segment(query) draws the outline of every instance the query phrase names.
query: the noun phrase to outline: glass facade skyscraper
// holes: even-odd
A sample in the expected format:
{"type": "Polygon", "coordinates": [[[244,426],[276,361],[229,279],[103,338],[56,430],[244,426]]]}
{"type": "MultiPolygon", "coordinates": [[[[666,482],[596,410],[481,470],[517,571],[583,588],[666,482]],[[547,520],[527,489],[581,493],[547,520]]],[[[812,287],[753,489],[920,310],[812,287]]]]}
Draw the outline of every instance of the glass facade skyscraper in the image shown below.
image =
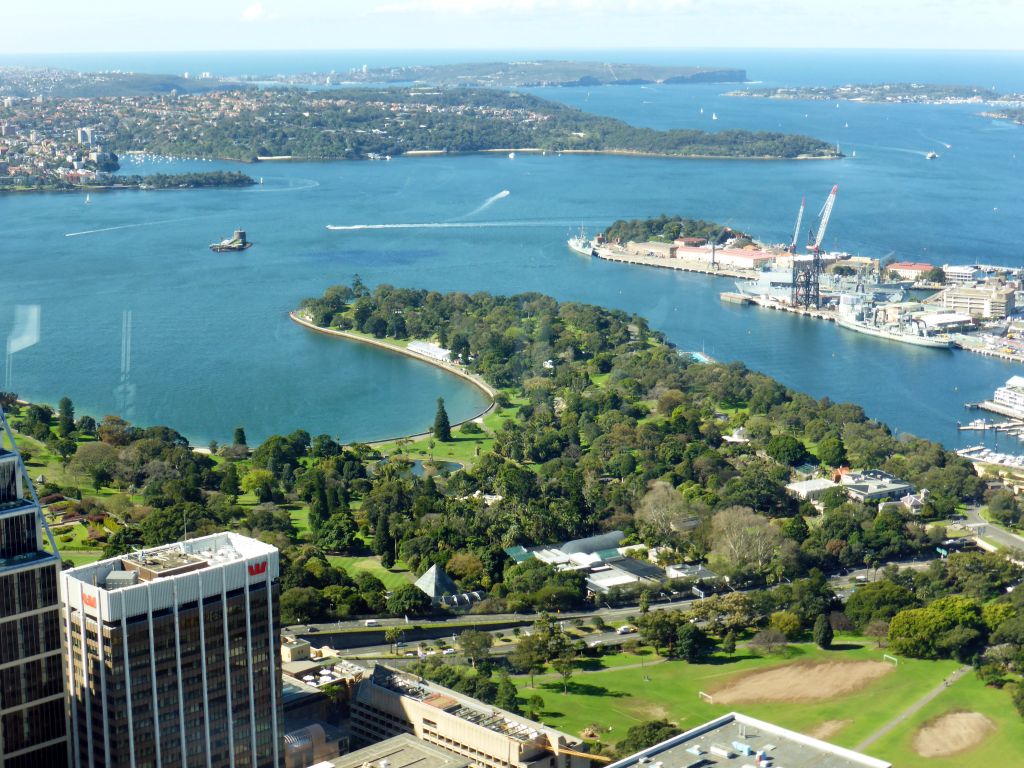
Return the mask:
{"type": "Polygon", "coordinates": [[[68,764],[67,726],[58,594],[58,577],[62,563],[54,552],[52,539],[2,411],[0,411],[0,768],[62,768],[68,764]],[[51,551],[44,550],[44,536],[50,539],[51,551]]]}

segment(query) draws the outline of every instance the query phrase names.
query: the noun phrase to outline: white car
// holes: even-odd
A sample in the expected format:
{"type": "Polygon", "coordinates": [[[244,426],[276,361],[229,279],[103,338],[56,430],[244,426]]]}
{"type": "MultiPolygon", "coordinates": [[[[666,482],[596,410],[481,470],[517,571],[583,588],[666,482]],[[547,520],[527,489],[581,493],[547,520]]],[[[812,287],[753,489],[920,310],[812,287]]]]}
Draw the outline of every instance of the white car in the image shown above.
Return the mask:
{"type": "Polygon", "coordinates": [[[637,628],[630,625],[623,625],[616,629],[616,634],[622,635],[631,634],[637,632],[637,628]]]}

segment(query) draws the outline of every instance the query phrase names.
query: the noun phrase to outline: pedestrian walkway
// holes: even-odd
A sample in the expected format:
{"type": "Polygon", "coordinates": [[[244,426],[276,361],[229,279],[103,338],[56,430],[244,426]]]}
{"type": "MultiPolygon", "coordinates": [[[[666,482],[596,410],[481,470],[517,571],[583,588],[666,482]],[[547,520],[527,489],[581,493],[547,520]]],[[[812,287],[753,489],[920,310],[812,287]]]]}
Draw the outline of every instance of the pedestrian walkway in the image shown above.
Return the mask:
{"type": "Polygon", "coordinates": [[[892,720],[888,722],[864,740],[854,747],[855,751],[862,751],[900,725],[933,700],[970,670],[970,666],[965,665],[957,670],[945,680],[918,700],[892,720]]]}

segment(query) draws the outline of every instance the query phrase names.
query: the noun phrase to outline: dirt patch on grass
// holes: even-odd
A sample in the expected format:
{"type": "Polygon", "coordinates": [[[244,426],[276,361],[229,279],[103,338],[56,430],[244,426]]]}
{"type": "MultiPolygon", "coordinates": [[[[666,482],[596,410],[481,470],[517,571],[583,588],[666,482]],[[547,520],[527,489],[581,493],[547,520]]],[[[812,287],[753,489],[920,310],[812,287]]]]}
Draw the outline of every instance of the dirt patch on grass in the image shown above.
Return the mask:
{"type": "Polygon", "coordinates": [[[805,702],[820,701],[856,692],[892,671],[893,667],[877,661],[857,661],[853,662],[817,662],[797,663],[747,674],[711,694],[715,704],[723,704],[763,702],[805,702]]]}
{"type": "Polygon", "coordinates": [[[672,719],[668,710],[663,706],[659,705],[643,700],[639,700],[631,701],[627,700],[622,708],[626,712],[641,721],[664,719],[662,720],[668,720],[672,719]]]}
{"type": "Polygon", "coordinates": [[[924,724],[916,733],[913,742],[913,748],[920,755],[927,758],[943,757],[953,755],[970,749],[981,743],[987,735],[996,729],[996,725],[987,717],[977,712],[956,712],[943,715],[924,724]]]}
{"type": "Polygon", "coordinates": [[[831,720],[823,722],[809,732],[811,737],[823,740],[828,740],[834,736],[853,721],[849,719],[842,719],[840,720],[831,720]]]}

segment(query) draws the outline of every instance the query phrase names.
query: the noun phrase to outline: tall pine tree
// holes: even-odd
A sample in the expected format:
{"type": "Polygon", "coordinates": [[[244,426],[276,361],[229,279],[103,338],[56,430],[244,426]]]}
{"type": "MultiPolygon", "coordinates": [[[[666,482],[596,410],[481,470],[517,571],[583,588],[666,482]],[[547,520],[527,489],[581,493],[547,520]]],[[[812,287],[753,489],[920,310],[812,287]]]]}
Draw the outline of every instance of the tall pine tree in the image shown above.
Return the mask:
{"type": "Polygon", "coordinates": [[[437,410],[433,426],[433,436],[438,440],[442,442],[447,442],[451,441],[451,429],[450,422],[445,407],[443,398],[439,397],[437,401],[437,410]]]}
{"type": "Polygon", "coordinates": [[[58,429],[61,437],[67,437],[75,430],[74,409],[71,399],[66,396],[60,399],[58,407],[59,411],[58,429]]]}
{"type": "Polygon", "coordinates": [[[816,619],[813,630],[813,638],[815,643],[822,649],[829,649],[833,641],[833,631],[828,616],[824,614],[820,614],[816,619]]]}

